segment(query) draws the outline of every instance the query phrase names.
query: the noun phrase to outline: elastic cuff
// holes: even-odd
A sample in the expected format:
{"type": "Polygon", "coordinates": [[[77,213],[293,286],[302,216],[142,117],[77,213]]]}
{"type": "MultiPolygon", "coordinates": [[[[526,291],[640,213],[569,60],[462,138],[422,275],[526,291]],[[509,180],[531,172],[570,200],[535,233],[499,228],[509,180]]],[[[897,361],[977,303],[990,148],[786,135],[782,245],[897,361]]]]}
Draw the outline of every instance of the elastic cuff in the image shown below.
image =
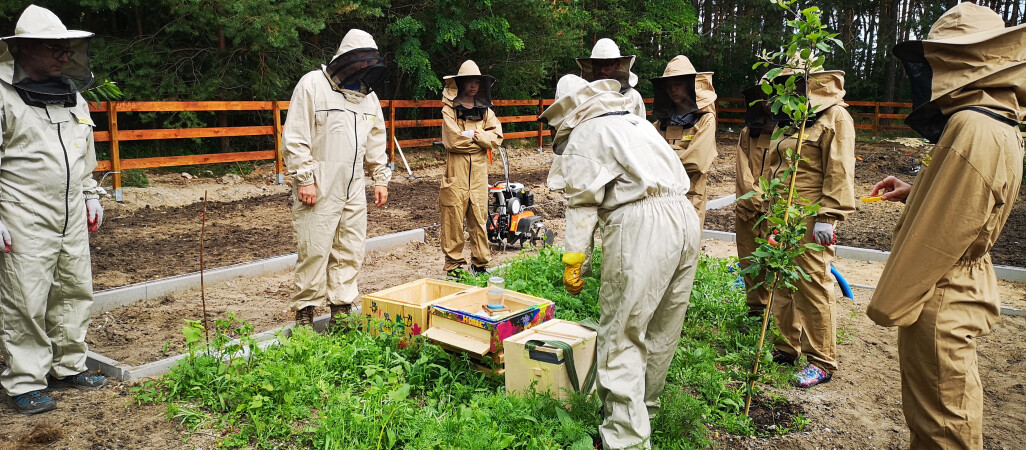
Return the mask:
{"type": "Polygon", "coordinates": [[[836,219],[827,217],[817,217],[816,220],[817,223],[823,223],[831,225],[835,225],[836,221],[836,219]]]}

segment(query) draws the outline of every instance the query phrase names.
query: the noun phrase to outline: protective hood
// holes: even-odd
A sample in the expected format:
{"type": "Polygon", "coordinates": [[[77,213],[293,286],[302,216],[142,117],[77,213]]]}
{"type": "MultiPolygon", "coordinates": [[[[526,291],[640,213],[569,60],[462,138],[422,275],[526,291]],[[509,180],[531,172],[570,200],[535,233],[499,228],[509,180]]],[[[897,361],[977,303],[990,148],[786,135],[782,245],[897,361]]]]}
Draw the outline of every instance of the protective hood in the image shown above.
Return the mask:
{"type": "Polygon", "coordinates": [[[550,106],[539,116],[539,120],[556,130],[553,139],[553,149],[556,154],[560,154],[571,131],[586,120],[612,112],[628,111],[631,99],[619,93],[621,84],[614,80],[601,80],[589,82],[580,77],[570,74],[562,77],[557,84],[555,102],[550,106]]]}
{"type": "Polygon", "coordinates": [[[349,90],[365,94],[379,89],[387,75],[387,70],[376,44],[371,35],[364,31],[357,29],[351,29],[344,37],[333,59],[322,69],[336,91],[349,90]]]}
{"type": "Polygon", "coordinates": [[[0,39],[0,79],[15,86],[28,103],[74,103],[77,93],[89,87],[94,80],[89,65],[89,40],[94,33],[77,30],[69,30],[52,11],[31,4],[22,14],[17,22],[14,35],[0,39]],[[34,69],[34,67],[52,67],[63,62],[60,76],[55,77],[39,73],[48,69],[34,69]]]}
{"type": "Polygon", "coordinates": [[[911,83],[913,111],[906,119],[907,124],[931,142],[937,143],[950,114],[969,107],[984,107],[996,115],[996,119],[1012,124],[1023,119],[1023,107],[1026,103],[1026,85],[1022,80],[1026,79],[1026,24],[1006,28],[1001,17],[988,8],[970,3],[961,3],[945,12],[933,25],[926,40],[915,40],[900,43],[893,48],[893,54],[901,60],[911,83]]]}
{"type": "Polygon", "coordinates": [[[661,126],[678,125],[690,127],[697,121],[698,114],[714,111],[714,103],[717,97],[712,84],[712,72],[698,72],[686,56],[678,55],[667,64],[662,77],[651,78],[654,89],[654,101],[653,114],[660,122],[661,126]],[[686,97],[681,105],[677,105],[669,95],[666,88],[667,84],[670,79],[679,79],[684,83],[687,92],[686,97]]]}
{"type": "Polygon", "coordinates": [[[481,120],[486,110],[492,106],[491,89],[495,82],[494,76],[482,75],[476,63],[472,60],[467,60],[461,65],[457,74],[443,77],[445,85],[442,97],[443,104],[454,108],[461,119],[470,120],[481,120]],[[464,80],[475,78],[480,81],[478,90],[474,98],[474,108],[468,108],[456,103],[455,99],[462,94],[464,80]]]}
{"type": "Polygon", "coordinates": [[[638,76],[630,71],[636,59],[635,55],[622,56],[618,47],[614,41],[608,38],[598,39],[593,48],[590,58],[578,58],[576,61],[581,70],[581,77],[590,82],[598,80],[597,76],[594,72],[594,64],[595,60],[619,60],[620,64],[618,69],[613,78],[619,82],[623,89],[636,86],[639,80],[638,76]]]}

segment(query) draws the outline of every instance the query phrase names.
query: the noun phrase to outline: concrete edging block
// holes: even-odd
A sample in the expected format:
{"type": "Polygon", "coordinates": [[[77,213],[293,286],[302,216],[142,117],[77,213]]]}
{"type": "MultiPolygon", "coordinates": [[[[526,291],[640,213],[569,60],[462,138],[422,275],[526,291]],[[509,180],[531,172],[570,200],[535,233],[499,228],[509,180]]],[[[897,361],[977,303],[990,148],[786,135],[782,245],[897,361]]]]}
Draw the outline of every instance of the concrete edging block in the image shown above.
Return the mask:
{"type": "MultiPolygon", "coordinates": [[[[94,293],[93,312],[102,312],[141,301],[160,297],[172,293],[200,287],[200,277],[198,272],[187,274],[116,288],[94,293]]],[[[106,376],[123,381],[161,375],[168,372],[172,366],[188,355],[182,354],[133,367],[128,366],[98,353],[89,351],[87,357],[87,367],[92,371],[98,371],[106,376]]],[[[285,270],[295,265],[297,258],[296,253],[222,267],[203,272],[203,283],[219,283],[245,276],[258,276],[285,270]]],[[[366,251],[379,251],[386,250],[413,242],[425,242],[425,230],[421,228],[367,239],[366,251]]],[[[255,334],[254,338],[261,346],[272,345],[277,342],[276,334],[281,331],[289,333],[294,324],[289,324],[281,327],[255,334]]],[[[315,318],[314,329],[321,332],[326,328],[330,315],[325,315],[315,318]]]]}
{"type": "MultiPolygon", "coordinates": [[[[92,307],[94,312],[101,312],[128,305],[138,301],[158,298],[172,293],[201,287],[199,271],[187,274],[134,284],[95,293],[92,307]]],[[[204,283],[219,283],[245,276],[258,276],[285,270],[295,265],[297,258],[297,253],[215,268],[204,272],[203,277],[204,283]]],[[[423,228],[374,237],[367,240],[366,251],[379,251],[391,249],[412,242],[424,242],[425,234],[423,228]]]]}

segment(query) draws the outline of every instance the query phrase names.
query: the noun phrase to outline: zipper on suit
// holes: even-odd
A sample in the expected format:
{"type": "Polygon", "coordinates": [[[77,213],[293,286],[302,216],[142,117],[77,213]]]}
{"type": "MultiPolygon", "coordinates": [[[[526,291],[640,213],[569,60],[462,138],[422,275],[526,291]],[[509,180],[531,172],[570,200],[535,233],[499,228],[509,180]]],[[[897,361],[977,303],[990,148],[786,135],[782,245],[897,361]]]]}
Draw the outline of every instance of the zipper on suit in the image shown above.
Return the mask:
{"type": "MultiPolygon", "coordinates": [[[[70,164],[67,149],[65,146],[62,135],[60,123],[57,123],[57,127],[58,139],[61,144],[63,152],[66,171],[65,200],[65,215],[64,226],[61,234],[63,237],[66,233],[69,220],[69,213],[70,207],[69,203],[70,191],[70,164]]],[[[50,119],[49,111],[47,109],[47,117],[50,119]]]]}
{"type": "Polygon", "coordinates": [[[351,176],[349,182],[347,186],[347,191],[346,200],[348,201],[350,195],[350,191],[351,185],[355,177],[355,168],[358,155],[359,146],[359,142],[357,122],[357,114],[355,111],[351,111],[354,115],[354,128],[353,132],[355,145],[354,150],[354,159],[351,172],[351,176]]]}

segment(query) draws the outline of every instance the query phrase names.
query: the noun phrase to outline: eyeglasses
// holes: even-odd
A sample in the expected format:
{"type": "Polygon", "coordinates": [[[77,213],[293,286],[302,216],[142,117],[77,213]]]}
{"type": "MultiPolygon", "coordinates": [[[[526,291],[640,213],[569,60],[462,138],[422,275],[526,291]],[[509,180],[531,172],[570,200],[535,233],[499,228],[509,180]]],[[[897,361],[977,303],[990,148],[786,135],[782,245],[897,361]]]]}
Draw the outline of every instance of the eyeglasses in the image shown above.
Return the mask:
{"type": "Polygon", "coordinates": [[[76,52],[73,50],[58,47],[43,43],[42,45],[47,48],[51,50],[53,58],[57,59],[61,59],[62,57],[66,56],[70,59],[76,52]]]}

